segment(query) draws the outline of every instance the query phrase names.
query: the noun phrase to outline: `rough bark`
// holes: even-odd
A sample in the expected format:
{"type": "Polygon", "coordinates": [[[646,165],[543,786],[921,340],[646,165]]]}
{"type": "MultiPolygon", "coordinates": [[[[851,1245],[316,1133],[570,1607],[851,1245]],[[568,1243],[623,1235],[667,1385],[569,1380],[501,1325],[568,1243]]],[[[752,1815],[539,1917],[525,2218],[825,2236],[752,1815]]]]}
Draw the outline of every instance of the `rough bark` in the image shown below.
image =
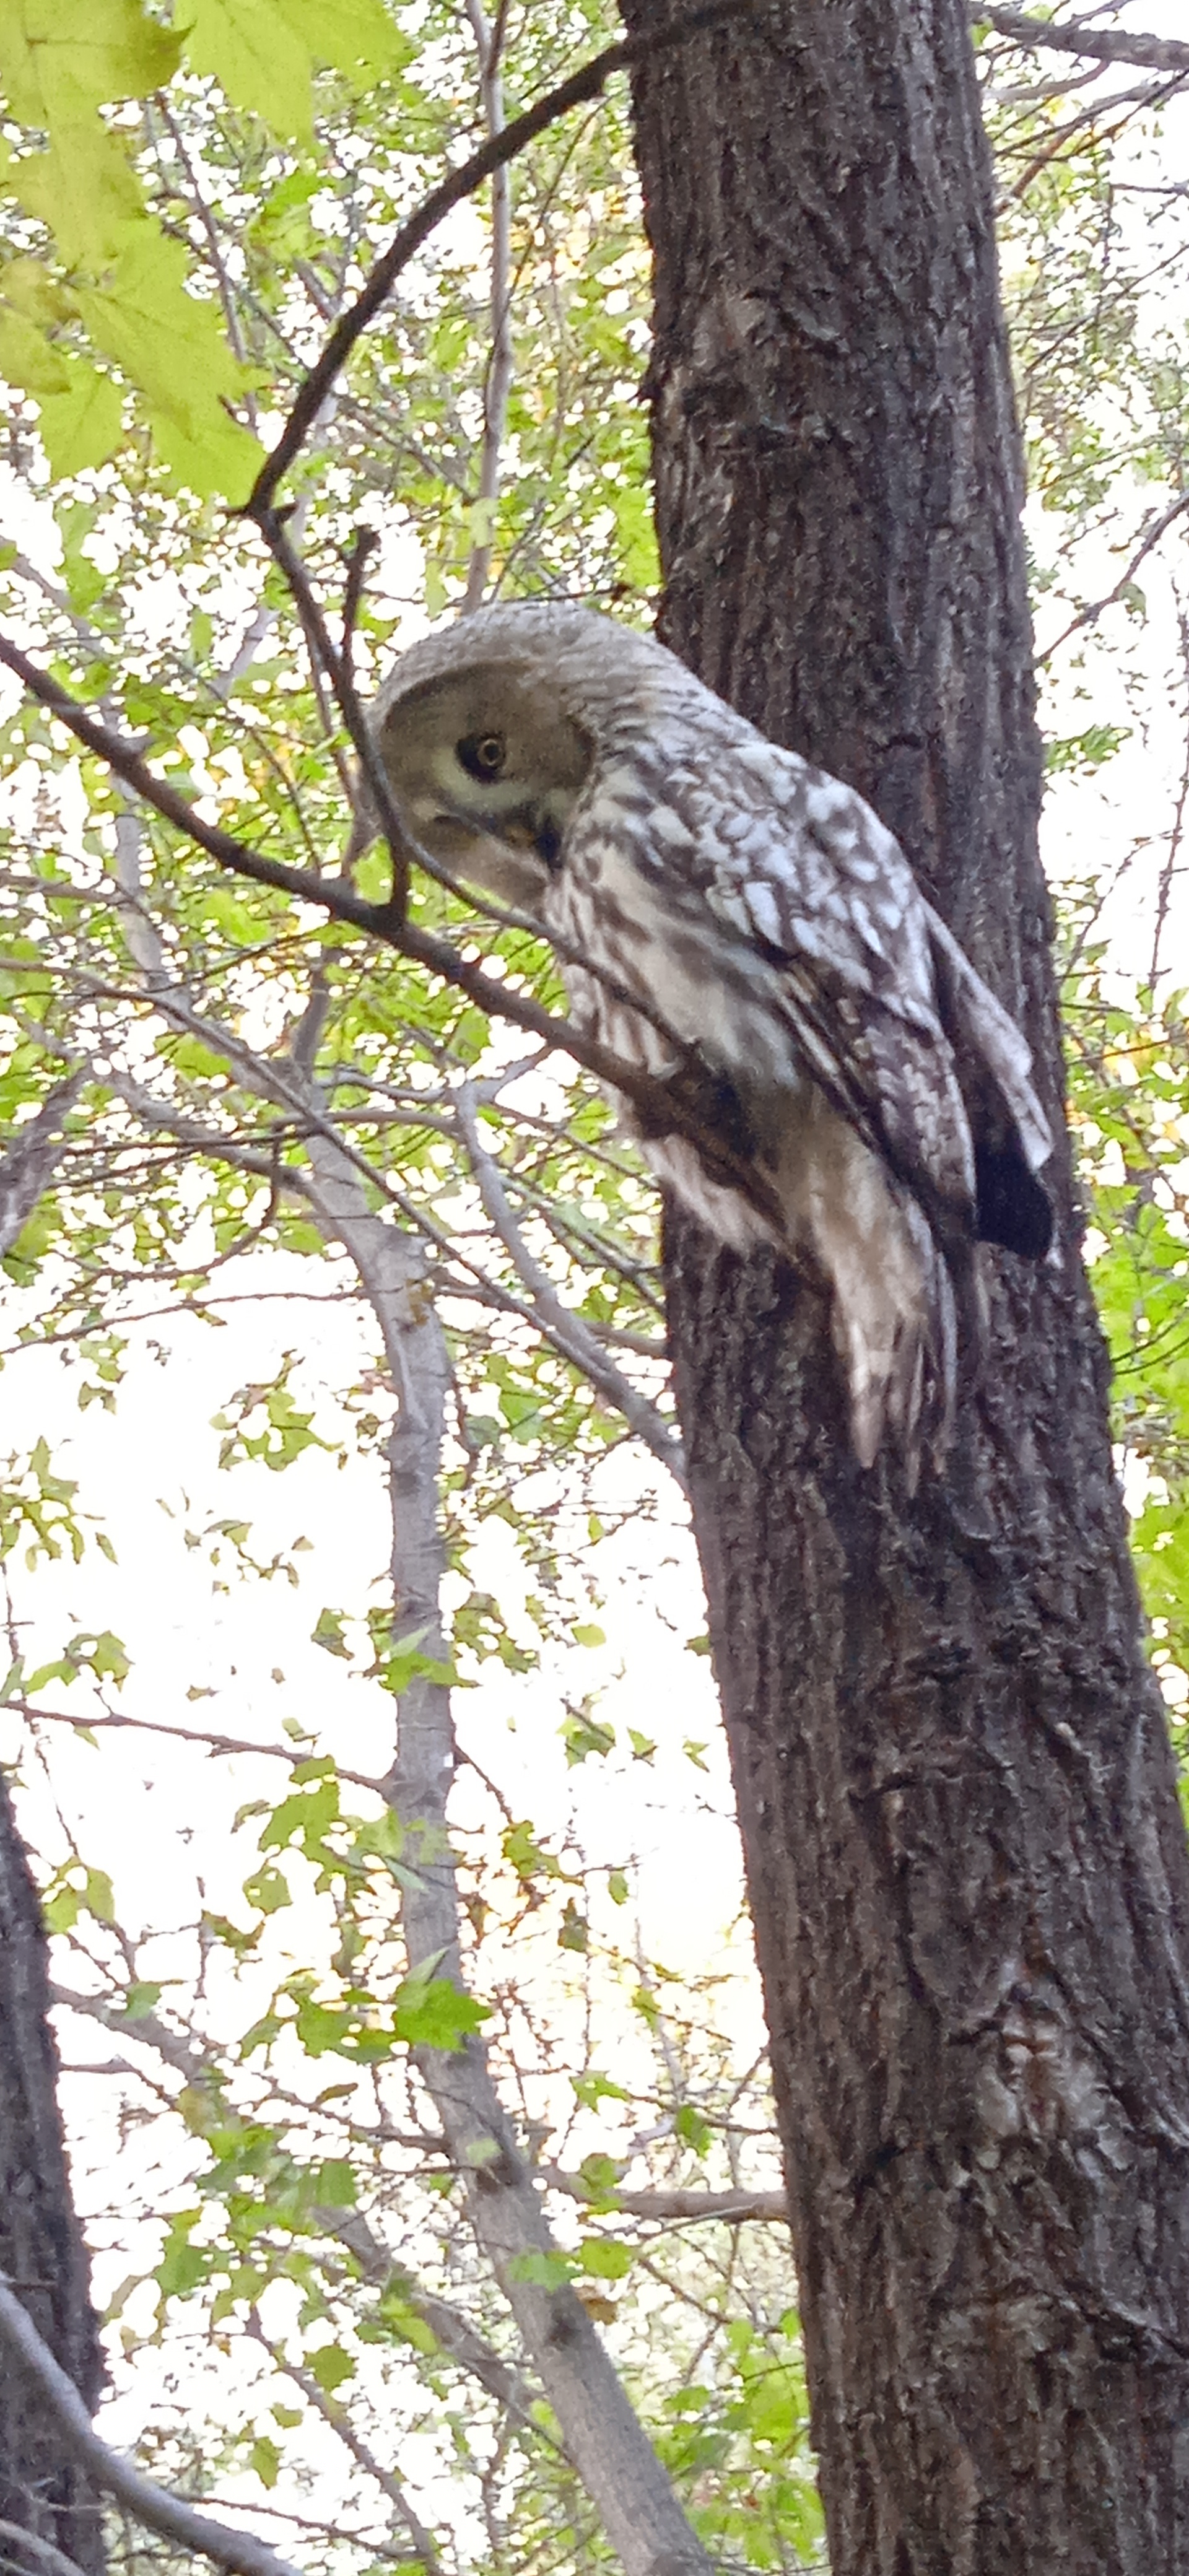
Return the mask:
{"type": "MultiPolygon", "coordinates": [[[[894,1459],[864,1475],[849,1453],[844,1401],[816,1286],[765,1255],[743,1264],[668,1211],[670,1328],[771,2033],[834,2576],[1064,2576],[1189,2570],[1189,2003],[1189,1873],[1161,1706],[1146,1667],[1106,1424],[1106,1361],[1079,1263],[1067,1157],[1060,1155],[1061,1266],[1040,1272],[994,1256],[993,1349],[982,1387],[966,1401],[951,1467],[910,1500],[894,1459]]],[[[1046,897],[1035,848],[1040,781],[1019,506],[1018,443],[997,287],[987,158],[962,0],[787,0],[653,62],[635,78],[638,153],[656,269],[656,344],[650,379],[667,641],[765,730],[859,785],[904,842],[931,897],[1031,1036],[1050,1107],[1061,1090],[1046,897]]],[[[662,24],[671,0],[622,0],[630,33],[662,24]]]]}
{"type": "MultiPolygon", "coordinates": [[[[46,1945],[40,1911],[4,1781],[0,1774],[0,2268],[54,2355],[92,2410],[102,2383],[102,2364],[89,2294],[88,2263],[73,2207],[57,2094],[58,2060],[50,2024],[46,1945]]],[[[0,2355],[0,2518],[61,2550],[90,2576],[100,2576],[105,2556],[98,2494],[84,2470],[68,2453],[55,2412],[8,2347],[0,2355]]]]}

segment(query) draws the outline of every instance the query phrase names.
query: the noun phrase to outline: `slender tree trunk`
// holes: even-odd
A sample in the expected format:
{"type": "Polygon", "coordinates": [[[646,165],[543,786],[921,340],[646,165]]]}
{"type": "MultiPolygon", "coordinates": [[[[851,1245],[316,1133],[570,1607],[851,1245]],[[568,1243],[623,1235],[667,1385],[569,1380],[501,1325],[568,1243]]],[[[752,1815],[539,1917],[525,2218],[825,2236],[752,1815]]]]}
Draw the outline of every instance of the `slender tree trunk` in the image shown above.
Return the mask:
{"type": "MultiPolygon", "coordinates": [[[[88,2285],[88,2264],[73,2207],[57,2097],[58,2060],[50,2023],[45,1931],[5,1783],[0,1775],[0,2269],[89,2406],[98,2400],[102,2367],[88,2285]]],[[[82,2469],[68,2455],[56,2420],[8,2350],[0,2351],[0,2521],[17,2525],[66,2554],[88,2576],[100,2576],[105,2557],[100,2501],[82,2469]]],[[[22,2563],[20,2545],[5,2537],[0,2554],[15,2567],[22,2563]]],[[[42,2562],[30,2553],[29,2570],[39,2570],[42,2562]]]]}
{"type": "MultiPolygon", "coordinates": [[[[992,1356],[946,1474],[909,1499],[893,1458],[865,1475],[849,1453],[844,1402],[817,1287],[767,1255],[742,1263],[668,1211],[670,1329],[767,2002],[834,2576],[1166,2576],[1189,2567],[1189,1876],[1162,1709],[1146,1667],[1106,1424],[1106,1362],[1080,1266],[1066,1155],[1060,1152],[1061,1265],[1041,1272],[995,1257],[992,1356]]],[[[734,27],[656,57],[635,82],[638,153],[656,267],[656,345],[650,380],[667,641],[769,733],[858,784],[901,838],[930,894],[1030,1036],[1053,1114],[1061,1093],[1046,897],[1035,848],[1040,782],[1019,507],[1019,451],[996,277],[989,171],[963,0],[764,0],[734,27]]],[[[631,33],[663,23],[672,0],[622,0],[631,33]]]]}

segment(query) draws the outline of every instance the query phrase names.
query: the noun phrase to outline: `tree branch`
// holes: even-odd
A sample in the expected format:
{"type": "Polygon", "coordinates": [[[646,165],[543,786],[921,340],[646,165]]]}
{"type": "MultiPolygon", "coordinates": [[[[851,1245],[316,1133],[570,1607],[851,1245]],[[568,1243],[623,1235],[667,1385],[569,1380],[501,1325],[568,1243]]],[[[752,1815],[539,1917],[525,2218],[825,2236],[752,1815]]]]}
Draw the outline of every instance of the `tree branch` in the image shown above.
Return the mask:
{"type": "MultiPolygon", "coordinates": [[[[690,1082],[681,1087],[624,1063],[568,1020],[559,1019],[527,995],[491,978],[447,942],[410,924],[394,907],[366,902],[342,876],[325,877],[272,860],[199,816],[194,804],[156,775],[139,749],[95,720],[63,686],[37,665],[8,637],[0,633],[0,662],[14,671],[32,695],[105,762],[121,780],[223,866],[244,877],[286,893],[368,933],[460,990],[490,1017],[506,1019],[563,1052],[636,1105],[647,1132],[684,1134],[695,1144],[716,1182],[736,1190],[779,1228],[781,1212],[761,1173],[727,1144],[708,1117],[702,1119],[690,1104],[690,1082]]],[[[699,1057],[673,1040],[674,1050],[696,1080],[706,1072],[699,1057]]]]}
{"type": "Polygon", "coordinates": [[[556,1347],[580,1369],[597,1391],[622,1415],[630,1431],[644,1443],[673,1476],[683,1493],[689,1493],[681,1442],[646,1395],[625,1376],[596,1341],[584,1318],[565,1305],[550,1278],[531,1254],[512,1211],[495,1158],[483,1146],[469,1085],[462,1085],[458,1093],[457,1118],[486,1215],[510,1257],[556,1347]]]}
{"type": "MultiPolygon", "coordinates": [[[[615,2213],[665,2224],[688,2221],[738,2223],[750,2221],[789,2224],[788,2198],[783,2190],[740,2187],[720,2190],[653,2187],[635,2191],[615,2187],[612,2206],[615,2213]]],[[[592,2196],[581,2175],[552,2166],[542,2167],[542,2180],[574,2201],[589,2207],[592,2196]]]]}
{"type": "Polygon", "coordinates": [[[976,27],[988,27],[1010,42],[1029,49],[1044,48],[1105,63],[1119,63],[1189,76],[1189,41],[1040,20],[1014,8],[982,3],[971,7],[971,20],[976,27]]]}
{"type": "Polygon", "coordinates": [[[34,1117],[13,1133],[11,1141],[0,1157],[0,1255],[10,1250],[50,1182],[65,1149],[62,1128],[84,1079],[81,1068],[51,1089],[34,1117]]]}
{"type": "Polygon", "coordinates": [[[266,2352],[277,2371],[286,2375],[342,2442],[359,2467],[377,2484],[407,2529],[423,2576],[444,2576],[443,2565],[430,2534],[421,2521],[399,2481],[385,2468],[356,2430],[342,2405],[324,2391],[311,2370],[289,2357],[265,2333],[257,2311],[252,2308],[246,2330],[248,2336],[266,2352]]]}
{"type": "MultiPolygon", "coordinates": [[[[436,1490],[451,1372],[440,1317],[420,1292],[420,1258],[416,1246],[369,1208],[357,1174],[342,1151],[318,1131],[309,1142],[310,1163],[320,1194],[320,1223],[347,1248],[376,1317],[399,1404],[390,1439],[393,1639],[414,1635],[431,1670],[413,1674],[398,1698],[398,1759],[384,1791],[406,1830],[405,1861],[400,1884],[401,1920],[411,1970],[432,1959],[448,1979],[461,1981],[459,1900],[445,1814],[456,1761],[449,1688],[431,1675],[447,1655],[440,1603],[445,1561],[436,1490]]],[[[466,2178],[468,2211],[479,2246],[490,2261],[561,2429],[565,2447],[630,2576],[649,2576],[662,2561],[674,2576],[710,2576],[710,2564],[560,2263],[534,2179],[498,2095],[485,2048],[474,2035],[453,2051],[423,2045],[413,2053],[455,2167],[466,2178]]]]}
{"type": "Polygon", "coordinates": [[[1096,623],[1106,610],[1120,602],[1133,581],[1138,568],[1170,528],[1189,508],[1189,492],[1179,496],[1150,524],[1111,591],[1098,600],[1083,607],[1037,659],[1038,668],[1043,668],[1075,633],[1096,623]]]}
{"type": "MultiPolygon", "coordinates": [[[[514,366],[514,349],[511,322],[512,271],[511,254],[511,180],[506,166],[493,173],[491,184],[491,243],[489,300],[491,343],[484,389],[484,418],[476,502],[489,505],[492,516],[499,491],[502,452],[514,366]]],[[[493,29],[481,0],[465,0],[479,58],[480,92],[488,134],[493,137],[505,130],[505,115],[500,56],[504,27],[502,6],[493,29]]],[[[492,554],[492,536],[479,525],[475,533],[468,566],[463,613],[473,611],[483,600],[492,554]]]]}
{"type": "Polygon", "coordinates": [[[244,513],[259,523],[270,510],[278,484],[297,456],[330,387],[360,337],[390,294],[397,278],[444,218],[488,179],[573,108],[599,96],[613,74],[670,45],[683,42],[748,8],[751,0],[705,0],[707,4],[645,38],[625,39],[607,48],[500,130],[434,189],[397,233],[374,267],[361,294],[336,324],[319,359],[300,387],[280,439],[260,472],[244,513]]]}
{"type": "Polygon", "coordinates": [[[237,2532],[151,2482],[103,2441],[95,2429],[81,2396],[44,2341],[8,2281],[0,2275],[0,2337],[36,2385],[52,2411],[67,2450],[84,2464],[96,2484],[157,2534],[213,2561],[231,2576],[299,2576],[294,2567],[251,2534],[237,2532]]]}
{"type": "MultiPolygon", "coordinates": [[[[82,2576],[78,2562],[36,2533],[8,2520],[0,2519],[0,2542],[12,2543],[33,2557],[39,2567],[49,2572],[49,2576],[82,2576]]],[[[3,2564],[11,2567],[15,2562],[7,2557],[3,2564]]]]}

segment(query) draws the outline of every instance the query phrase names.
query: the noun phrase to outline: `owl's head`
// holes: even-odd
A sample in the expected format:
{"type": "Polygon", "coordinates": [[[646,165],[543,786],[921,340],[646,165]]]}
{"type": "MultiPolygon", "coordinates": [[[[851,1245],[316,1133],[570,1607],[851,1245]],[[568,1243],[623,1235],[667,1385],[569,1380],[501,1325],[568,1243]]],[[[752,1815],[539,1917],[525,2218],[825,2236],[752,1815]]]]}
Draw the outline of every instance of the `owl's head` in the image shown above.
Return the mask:
{"type": "Polygon", "coordinates": [[[493,655],[484,619],[509,614],[493,610],[467,621],[413,649],[396,668],[374,718],[381,759],[398,806],[427,852],[457,875],[523,910],[536,911],[560,861],[566,823],[591,769],[595,748],[592,736],[569,712],[547,658],[538,651],[493,655]]]}

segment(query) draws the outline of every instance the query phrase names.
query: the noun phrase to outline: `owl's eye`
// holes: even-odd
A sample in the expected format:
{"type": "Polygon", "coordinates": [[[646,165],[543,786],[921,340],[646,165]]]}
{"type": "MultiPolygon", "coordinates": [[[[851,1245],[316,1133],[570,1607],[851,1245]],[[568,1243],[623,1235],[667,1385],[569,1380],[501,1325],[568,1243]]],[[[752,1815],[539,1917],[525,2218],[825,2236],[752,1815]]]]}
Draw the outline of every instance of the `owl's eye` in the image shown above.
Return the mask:
{"type": "Polygon", "coordinates": [[[496,731],[462,737],[456,744],[456,755],[461,765],[468,775],[480,782],[488,782],[498,779],[504,767],[506,756],[506,746],[504,736],[496,731]]]}

